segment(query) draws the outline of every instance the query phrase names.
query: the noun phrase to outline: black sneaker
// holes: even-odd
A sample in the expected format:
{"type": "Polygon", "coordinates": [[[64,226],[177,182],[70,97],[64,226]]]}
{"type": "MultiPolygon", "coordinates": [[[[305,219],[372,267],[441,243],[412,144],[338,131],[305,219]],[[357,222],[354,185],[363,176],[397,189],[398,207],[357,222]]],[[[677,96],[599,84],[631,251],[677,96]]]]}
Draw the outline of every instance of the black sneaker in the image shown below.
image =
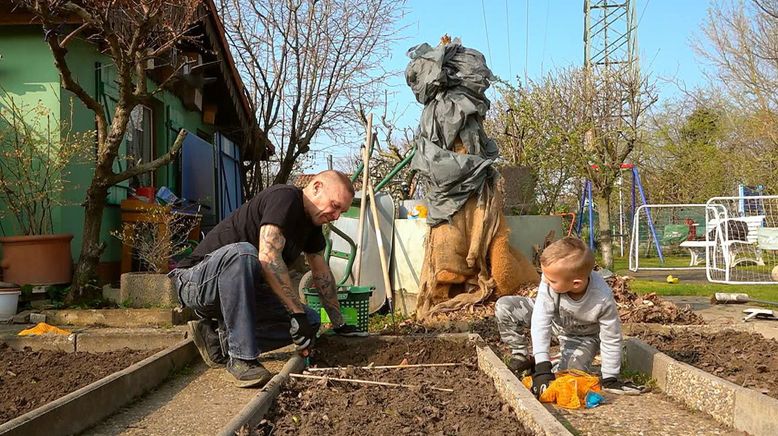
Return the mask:
{"type": "Polygon", "coordinates": [[[218,334],[211,325],[210,320],[202,319],[201,320],[191,321],[188,322],[189,331],[198,350],[205,363],[212,368],[221,368],[225,366],[228,360],[227,356],[223,354],[218,334]]]}
{"type": "Polygon", "coordinates": [[[342,326],[332,329],[337,335],[349,337],[364,337],[369,336],[369,333],[365,331],[365,332],[359,330],[356,326],[347,324],[343,324],[342,326]]]}
{"type": "Polygon", "coordinates": [[[529,357],[522,355],[512,355],[506,359],[506,364],[510,370],[514,372],[519,374],[531,369],[532,365],[532,361],[529,357]]]}
{"type": "Polygon", "coordinates": [[[230,358],[227,364],[227,371],[236,378],[236,385],[241,388],[256,387],[260,387],[267,383],[273,376],[262,364],[255,360],[245,360],[234,358],[230,358]]]}

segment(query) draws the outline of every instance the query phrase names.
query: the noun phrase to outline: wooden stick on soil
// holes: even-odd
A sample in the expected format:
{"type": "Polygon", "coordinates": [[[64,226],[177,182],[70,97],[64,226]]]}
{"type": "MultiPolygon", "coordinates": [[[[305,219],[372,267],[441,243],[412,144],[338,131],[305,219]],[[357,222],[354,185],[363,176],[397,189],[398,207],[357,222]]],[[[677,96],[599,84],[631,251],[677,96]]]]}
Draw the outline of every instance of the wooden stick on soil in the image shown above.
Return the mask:
{"type": "MultiPolygon", "coordinates": [[[[290,377],[303,379],[322,380],[345,382],[360,384],[394,387],[413,388],[420,388],[420,386],[414,385],[409,385],[392,383],[375,381],[354,379],[337,378],[322,376],[308,375],[292,373],[290,377]]],[[[433,387],[427,387],[430,389],[445,392],[453,392],[453,389],[433,387]]]]}
{"type": "MultiPolygon", "coordinates": [[[[432,364],[419,364],[397,365],[369,366],[357,367],[352,367],[355,369],[363,369],[367,370],[376,369],[398,369],[411,368],[434,367],[447,367],[460,366],[463,364],[457,363],[434,363],[432,364]]],[[[317,371],[340,370],[344,370],[350,367],[323,367],[321,368],[307,368],[306,371],[312,372],[317,371]]]]}

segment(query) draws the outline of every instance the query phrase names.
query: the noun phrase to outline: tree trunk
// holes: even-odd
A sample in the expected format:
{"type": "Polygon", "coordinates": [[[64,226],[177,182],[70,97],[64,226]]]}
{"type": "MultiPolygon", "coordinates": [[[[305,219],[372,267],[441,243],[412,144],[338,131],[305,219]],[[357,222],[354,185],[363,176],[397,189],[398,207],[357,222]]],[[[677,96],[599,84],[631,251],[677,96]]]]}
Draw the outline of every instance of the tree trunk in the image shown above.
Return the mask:
{"type": "Polygon", "coordinates": [[[74,275],[71,291],[66,298],[68,303],[85,301],[100,298],[100,289],[92,283],[95,278],[100,257],[104,247],[100,240],[101,225],[108,192],[108,188],[98,184],[94,178],[92,184],[87,191],[81,251],[74,275]]]}
{"type": "Polygon", "coordinates": [[[607,192],[601,192],[596,195],[595,202],[598,214],[599,246],[602,258],[602,262],[601,266],[610,270],[613,270],[612,237],[610,222],[610,191],[607,192]]]}
{"type": "Polygon", "coordinates": [[[280,162],[279,170],[274,179],[274,184],[283,184],[287,183],[291,174],[294,169],[295,160],[297,156],[291,157],[288,156],[280,162]]]}

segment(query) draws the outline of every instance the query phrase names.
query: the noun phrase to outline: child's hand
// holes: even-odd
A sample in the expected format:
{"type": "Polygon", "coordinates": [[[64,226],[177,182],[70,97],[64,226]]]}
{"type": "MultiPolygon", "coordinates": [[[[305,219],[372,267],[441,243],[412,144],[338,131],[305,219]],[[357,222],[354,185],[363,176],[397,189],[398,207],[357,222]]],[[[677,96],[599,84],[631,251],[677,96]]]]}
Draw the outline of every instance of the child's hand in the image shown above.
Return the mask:
{"type": "Polygon", "coordinates": [[[548,387],[555,377],[551,370],[552,366],[550,361],[535,363],[535,368],[532,377],[532,393],[538,398],[548,387]]]}

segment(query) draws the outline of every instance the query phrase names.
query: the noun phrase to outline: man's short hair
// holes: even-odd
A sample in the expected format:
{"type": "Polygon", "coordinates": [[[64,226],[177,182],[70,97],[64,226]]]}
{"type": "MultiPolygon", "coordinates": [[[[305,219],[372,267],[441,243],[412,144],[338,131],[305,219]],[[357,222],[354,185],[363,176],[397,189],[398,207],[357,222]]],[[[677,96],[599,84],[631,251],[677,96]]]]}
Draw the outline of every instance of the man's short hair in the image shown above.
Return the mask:
{"type": "Polygon", "coordinates": [[[320,172],[316,174],[310,183],[313,183],[318,180],[322,180],[331,181],[338,183],[344,186],[351,195],[352,197],[356,194],[352,183],[348,176],[341,172],[336,170],[326,170],[320,172]]]}
{"type": "Polygon", "coordinates": [[[570,272],[576,275],[588,275],[592,270],[595,264],[595,259],[593,254],[586,244],[578,238],[569,236],[554,242],[544,249],[540,257],[541,266],[546,267],[561,262],[568,268],[570,272]]]}

